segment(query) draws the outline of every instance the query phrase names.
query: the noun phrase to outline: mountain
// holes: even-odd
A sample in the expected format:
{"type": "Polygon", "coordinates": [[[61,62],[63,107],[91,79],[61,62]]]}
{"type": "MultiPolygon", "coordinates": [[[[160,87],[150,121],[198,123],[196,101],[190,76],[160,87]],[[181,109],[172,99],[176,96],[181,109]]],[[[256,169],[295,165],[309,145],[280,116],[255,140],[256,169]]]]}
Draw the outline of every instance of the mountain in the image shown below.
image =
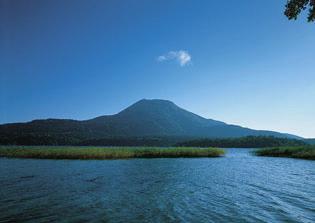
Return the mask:
{"type": "Polygon", "coordinates": [[[220,121],[204,118],[181,108],[176,105],[171,101],[154,99],[150,100],[143,99],[120,112],[114,115],[106,115],[87,120],[81,121],[66,119],[54,119],[36,120],[25,123],[16,123],[0,125],[0,144],[54,144],[58,145],[65,144],[79,144],[82,142],[93,142],[93,140],[110,139],[125,139],[154,137],[165,138],[175,137],[182,138],[197,138],[201,137],[214,138],[239,137],[248,136],[272,136],[286,138],[294,138],[298,139],[301,137],[270,131],[255,130],[235,125],[230,125],[220,121]]]}
{"type": "Polygon", "coordinates": [[[218,121],[204,118],[180,108],[172,102],[164,100],[141,100],[117,114],[112,116],[103,116],[87,121],[87,123],[94,125],[98,125],[100,131],[104,131],[104,127],[113,129],[107,133],[112,136],[114,130],[115,135],[122,136],[200,136],[205,129],[221,125],[225,125],[225,123],[218,121]]]}

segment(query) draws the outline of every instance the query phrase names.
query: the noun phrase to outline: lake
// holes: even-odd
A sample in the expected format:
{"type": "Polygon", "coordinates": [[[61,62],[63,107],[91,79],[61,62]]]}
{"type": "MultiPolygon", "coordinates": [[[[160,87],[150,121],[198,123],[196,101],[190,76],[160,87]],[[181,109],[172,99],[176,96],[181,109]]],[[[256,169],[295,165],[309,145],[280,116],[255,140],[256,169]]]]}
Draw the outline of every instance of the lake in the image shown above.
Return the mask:
{"type": "Polygon", "coordinates": [[[14,159],[0,158],[0,222],[48,222],[52,221],[77,222],[179,222],[315,222],[315,161],[281,158],[258,157],[251,155],[251,149],[227,149],[226,158],[195,158],[108,160],[102,161],[14,159]]]}

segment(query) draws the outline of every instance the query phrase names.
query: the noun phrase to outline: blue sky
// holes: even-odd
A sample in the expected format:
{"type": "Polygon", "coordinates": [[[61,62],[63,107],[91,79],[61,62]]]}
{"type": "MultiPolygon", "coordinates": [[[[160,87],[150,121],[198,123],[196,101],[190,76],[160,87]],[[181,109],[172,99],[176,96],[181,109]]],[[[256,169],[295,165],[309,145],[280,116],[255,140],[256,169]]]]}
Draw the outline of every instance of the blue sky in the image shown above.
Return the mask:
{"type": "Polygon", "coordinates": [[[147,0],[127,1],[118,0],[96,1],[28,1],[0,0],[0,123],[28,121],[39,118],[60,118],[87,119],[100,115],[116,113],[127,106],[143,98],[157,98],[170,100],[182,107],[202,116],[257,129],[266,129],[292,133],[307,137],[315,137],[315,72],[314,68],[315,44],[315,24],[307,23],[304,15],[297,21],[288,21],[283,14],[285,0],[201,1],[151,1],[147,0]]]}

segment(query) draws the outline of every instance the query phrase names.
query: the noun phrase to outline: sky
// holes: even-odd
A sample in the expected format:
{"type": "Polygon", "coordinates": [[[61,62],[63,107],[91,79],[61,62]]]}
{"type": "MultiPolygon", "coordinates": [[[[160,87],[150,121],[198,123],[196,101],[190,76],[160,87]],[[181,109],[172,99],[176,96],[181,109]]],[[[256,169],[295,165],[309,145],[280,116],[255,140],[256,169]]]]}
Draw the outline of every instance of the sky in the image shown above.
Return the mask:
{"type": "Polygon", "coordinates": [[[296,21],[290,21],[283,15],[285,0],[245,0],[241,1],[197,0],[161,0],[157,1],[147,0],[127,1],[129,0],[83,1],[56,0],[34,1],[0,0],[0,123],[22,122],[45,118],[68,118],[82,120],[106,114],[114,114],[141,99],[167,99],[188,110],[205,117],[256,129],[266,129],[295,134],[305,137],[315,137],[315,23],[307,23],[305,13],[296,21]]]}

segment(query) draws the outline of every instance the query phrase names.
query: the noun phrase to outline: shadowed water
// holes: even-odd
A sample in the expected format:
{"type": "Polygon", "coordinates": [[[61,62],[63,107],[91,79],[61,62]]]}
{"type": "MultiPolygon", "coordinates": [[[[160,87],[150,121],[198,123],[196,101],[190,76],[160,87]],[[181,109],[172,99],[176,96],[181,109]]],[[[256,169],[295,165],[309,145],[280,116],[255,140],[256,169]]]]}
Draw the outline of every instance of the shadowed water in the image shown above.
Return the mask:
{"type": "Polygon", "coordinates": [[[77,222],[87,221],[92,222],[239,222],[315,222],[315,161],[280,158],[256,157],[251,155],[250,150],[244,149],[228,149],[225,158],[140,159],[97,161],[14,159],[0,158],[0,222],[22,221],[29,222],[48,222],[52,221],[77,222]]]}

